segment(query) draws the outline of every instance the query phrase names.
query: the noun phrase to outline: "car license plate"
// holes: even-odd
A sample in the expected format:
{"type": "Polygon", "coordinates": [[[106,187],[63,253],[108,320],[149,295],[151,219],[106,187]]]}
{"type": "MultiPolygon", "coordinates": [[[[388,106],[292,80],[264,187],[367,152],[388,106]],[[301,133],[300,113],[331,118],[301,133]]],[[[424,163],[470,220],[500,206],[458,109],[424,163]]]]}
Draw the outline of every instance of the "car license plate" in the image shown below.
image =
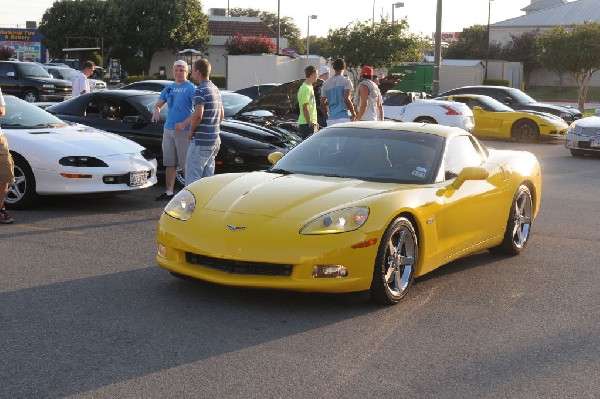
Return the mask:
{"type": "Polygon", "coordinates": [[[590,142],[590,147],[595,148],[600,148],[600,139],[591,139],[590,142]]]}
{"type": "Polygon", "coordinates": [[[129,185],[132,186],[141,186],[147,183],[147,174],[146,170],[141,172],[131,172],[130,175],[130,181],[129,185]]]}

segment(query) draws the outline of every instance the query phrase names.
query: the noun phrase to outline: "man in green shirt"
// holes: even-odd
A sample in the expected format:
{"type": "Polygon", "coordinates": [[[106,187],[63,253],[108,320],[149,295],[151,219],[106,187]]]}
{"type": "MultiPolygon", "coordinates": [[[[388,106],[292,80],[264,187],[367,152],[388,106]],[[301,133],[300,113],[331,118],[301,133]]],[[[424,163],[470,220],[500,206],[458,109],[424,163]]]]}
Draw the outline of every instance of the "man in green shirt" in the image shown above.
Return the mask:
{"type": "Polygon", "coordinates": [[[318,130],[316,103],[314,92],[313,85],[317,78],[317,70],[315,66],[310,65],[305,68],[306,81],[300,86],[297,96],[300,112],[298,121],[299,127],[299,134],[303,139],[314,133],[318,130]]]}

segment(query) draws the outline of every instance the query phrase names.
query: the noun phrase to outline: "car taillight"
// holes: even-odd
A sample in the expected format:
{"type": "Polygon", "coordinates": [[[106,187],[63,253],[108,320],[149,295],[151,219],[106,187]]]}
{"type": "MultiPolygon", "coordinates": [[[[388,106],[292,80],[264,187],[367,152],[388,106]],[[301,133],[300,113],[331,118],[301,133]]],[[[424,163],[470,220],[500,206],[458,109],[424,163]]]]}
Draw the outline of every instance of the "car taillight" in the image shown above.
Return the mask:
{"type": "Polygon", "coordinates": [[[441,105],[441,107],[445,109],[447,112],[446,111],[445,115],[461,115],[461,112],[458,110],[450,106],[446,105],[441,105]]]}

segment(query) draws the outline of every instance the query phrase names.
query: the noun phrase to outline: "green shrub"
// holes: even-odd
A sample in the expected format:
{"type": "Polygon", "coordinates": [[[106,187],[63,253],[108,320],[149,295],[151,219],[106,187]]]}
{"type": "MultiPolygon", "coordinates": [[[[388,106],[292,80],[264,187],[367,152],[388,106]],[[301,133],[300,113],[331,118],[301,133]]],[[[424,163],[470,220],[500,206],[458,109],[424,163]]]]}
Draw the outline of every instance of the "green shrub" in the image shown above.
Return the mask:
{"type": "Polygon", "coordinates": [[[485,79],[483,82],[484,85],[497,86],[502,86],[511,87],[510,81],[506,80],[496,79],[485,79]]]}

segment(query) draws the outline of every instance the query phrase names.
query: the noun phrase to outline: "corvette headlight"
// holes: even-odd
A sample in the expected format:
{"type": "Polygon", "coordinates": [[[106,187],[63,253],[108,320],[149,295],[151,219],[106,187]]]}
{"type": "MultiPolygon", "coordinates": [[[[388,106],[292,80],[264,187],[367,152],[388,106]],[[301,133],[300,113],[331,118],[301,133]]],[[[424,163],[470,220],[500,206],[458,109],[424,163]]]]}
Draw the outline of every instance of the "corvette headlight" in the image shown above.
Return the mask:
{"type": "Polygon", "coordinates": [[[164,210],[166,214],[176,219],[184,221],[188,220],[191,216],[195,209],[195,198],[191,192],[184,189],[174,196],[174,197],[167,205],[164,210]]]}
{"type": "Polygon", "coordinates": [[[301,234],[331,234],[347,232],[355,230],[362,226],[367,221],[369,214],[369,207],[353,207],[334,211],[321,216],[313,220],[303,227],[300,231],[301,234]]]}

